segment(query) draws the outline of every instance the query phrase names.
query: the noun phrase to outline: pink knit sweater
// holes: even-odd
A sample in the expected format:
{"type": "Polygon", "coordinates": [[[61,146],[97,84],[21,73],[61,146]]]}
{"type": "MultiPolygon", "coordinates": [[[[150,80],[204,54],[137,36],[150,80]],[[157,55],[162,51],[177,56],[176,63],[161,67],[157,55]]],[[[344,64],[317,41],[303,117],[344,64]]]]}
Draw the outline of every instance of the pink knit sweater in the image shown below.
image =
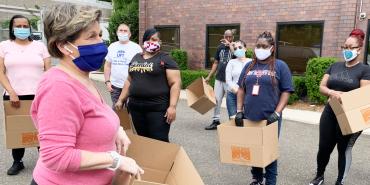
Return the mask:
{"type": "Polygon", "coordinates": [[[57,68],[51,68],[43,77],[39,85],[31,110],[31,114],[39,133],[40,151],[40,155],[36,166],[33,173],[34,180],[40,185],[51,185],[55,184],[62,185],[86,185],[90,184],[99,185],[103,185],[110,184],[114,174],[112,171],[106,169],[85,171],[80,171],[81,155],[81,150],[96,152],[103,152],[115,150],[115,141],[116,135],[119,125],[119,119],[111,108],[101,99],[99,99],[89,92],[86,87],[63,71],[57,68]]]}

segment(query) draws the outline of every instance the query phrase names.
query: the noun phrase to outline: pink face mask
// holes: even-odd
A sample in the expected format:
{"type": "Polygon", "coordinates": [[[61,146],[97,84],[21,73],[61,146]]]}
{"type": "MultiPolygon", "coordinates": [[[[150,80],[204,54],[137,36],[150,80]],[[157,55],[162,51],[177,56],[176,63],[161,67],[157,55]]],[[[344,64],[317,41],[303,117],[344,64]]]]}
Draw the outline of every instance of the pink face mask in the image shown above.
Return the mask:
{"type": "Polygon", "coordinates": [[[160,49],[160,45],[159,42],[155,42],[145,41],[144,43],[144,47],[145,51],[150,52],[148,53],[153,53],[158,51],[160,49]]]}

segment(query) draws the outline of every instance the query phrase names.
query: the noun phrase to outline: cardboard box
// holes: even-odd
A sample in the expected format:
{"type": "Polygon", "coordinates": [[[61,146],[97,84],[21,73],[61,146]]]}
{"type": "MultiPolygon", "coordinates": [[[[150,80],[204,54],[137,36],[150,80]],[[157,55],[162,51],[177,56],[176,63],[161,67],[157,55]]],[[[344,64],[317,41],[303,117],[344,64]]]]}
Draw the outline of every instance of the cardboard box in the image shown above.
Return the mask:
{"type": "Polygon", "coordinates": [[[329,103],[333,110],[335,114],[339,124],[341,130],[343,135],[346,135],[358,132],[368,128],[370,128],[370,98],[369,94],[370,90],[370,86],[366,86],[341,94],[341,99],[342,103],[335,99],[329,100],[329,103]]]}
{"type": "Polygon", "coordinates": [[[4,101],[4,113],[5,135],[4,133],[6,146],[8,149],[34,147],[39,146],[37,134],[38,134],[30,115],[30,108],[33,100],[24,100],[19,104],[21,104],[20,108],[16,108],[12,107],[10,101],[4,101]]]}
{"type": "Polygon", "coordinates": [[[142,167],[145,171],[144,175],[141,176],[141,180],[136,179],[131,182],[131,185],[161,185],[165,184],[170,185],[204,185],[202,180],[185,151],[181,146],[174,144],[151,139],[129,133],[128,135],[132,142],[126,155],[136,160],[140,167],[142,167]]]}
{"type": "Polygon", "coordinates": [[[203,77],[196,80],[186,88],[186,90],[188,106],[192,108],[198,112],[202,114],[206,113],[214,107],[216,106],[216,101],[214,92],[212,87],[206,83],[203,77]]]}
{"type": "Polygon", "coordinates": [[[244,120],[244,127],[236,127],[233,119],[227,123],[222,124],[217,127],[218,132],[220,148],[220,158],[222,163],[234,164],[265,168],[265,167],[278,158],[278,124],[274,123],[266,126],[266,121],[257,122],[253,122],[248,120],[244,120]]]}
{"type": "Polygon", "coordinates": [[[124,129],[125,130],[131,130],[133,127],[131,118],[126,108],[124,108],[120,110],[115,110],[115,111],[118,116],[120,120],[120,124],[124,129]]]}

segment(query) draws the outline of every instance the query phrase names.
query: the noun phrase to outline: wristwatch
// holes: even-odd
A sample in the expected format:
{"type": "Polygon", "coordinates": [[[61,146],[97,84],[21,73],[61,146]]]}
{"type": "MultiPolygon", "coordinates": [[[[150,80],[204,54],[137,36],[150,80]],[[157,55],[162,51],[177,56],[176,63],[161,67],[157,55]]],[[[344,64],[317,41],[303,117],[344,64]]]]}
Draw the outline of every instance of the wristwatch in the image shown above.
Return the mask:
{"type": "Polygon", "coordinates": [[[119,154],[115,151],[110,151],[107,153],[109,153],[113,160],[113,162],[111,166],[106,169],[108,169],[114,171],[115,171],[119,168],[121,160],[121,158],[120,154],[119,154]]]}
{"type": "Polygon", "coordinates": [[[112,81],[108,80],[104,82],[106,84],[111,82],[112,81]]]}

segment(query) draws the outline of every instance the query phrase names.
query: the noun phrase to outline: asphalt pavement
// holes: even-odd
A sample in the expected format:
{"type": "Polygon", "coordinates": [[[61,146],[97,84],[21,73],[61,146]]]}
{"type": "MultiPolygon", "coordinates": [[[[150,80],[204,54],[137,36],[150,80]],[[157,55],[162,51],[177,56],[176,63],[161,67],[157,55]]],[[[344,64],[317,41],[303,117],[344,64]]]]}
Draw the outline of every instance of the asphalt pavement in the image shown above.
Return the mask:
{"type": "MultiPolygon", "coordinates": [[[[248,185],[251,179],[250,168],[245,166],[221,164],[219,160],[217,131],[204,131],[204,127],[211,123],[210,119],[212,115],[211,111],[204,115],[201,115],[187,106],[185,100],[180,100],[177,110],[177,120],[173,125],[170,132],[170,138],[171,142],[179,144],[183,146],[195,165],[205,184],[212,185],[248,185]]],[[[315,176],[316,158],[318,143],[318,126],[314,125],[288,121],[284,121],[283,124],[280,139],[280,149],[279,168],[278,185],[308,185],[309,181],[315,176]]],[[[26,153],[24,158],[24,162],[26,169],[16,176],[7,176],[6,171],[12,164],[11,150],[6,150],[3,138],[0,141],[0,185],[28,185],[32,178],[32,170],[35,165],[38,153],[36,148],[32,148],[26,149],[26,153]]],[[[370,185],[370,136],[362,135],[355,144],[353,151],[353,158],[352,165],[346,185],[370,185]]],[[[325,175],[326,181],[325,185],[334,185],[337,174],[337,151],[334,150],[325,175]]],[[[101,90],[102,94],[108,103],[111,104],[110,97],[105,90],[103,83],[97,83],[97,87],[101,90]]],[[[0,123],[0,137],[4,138],[4,126],[0,123]]],[[[222,120],[227,121],[226,109],[222,109],[222,120]]],[[[1,120],[3,118],[3,109],[0,109],[1,120]]]]}

